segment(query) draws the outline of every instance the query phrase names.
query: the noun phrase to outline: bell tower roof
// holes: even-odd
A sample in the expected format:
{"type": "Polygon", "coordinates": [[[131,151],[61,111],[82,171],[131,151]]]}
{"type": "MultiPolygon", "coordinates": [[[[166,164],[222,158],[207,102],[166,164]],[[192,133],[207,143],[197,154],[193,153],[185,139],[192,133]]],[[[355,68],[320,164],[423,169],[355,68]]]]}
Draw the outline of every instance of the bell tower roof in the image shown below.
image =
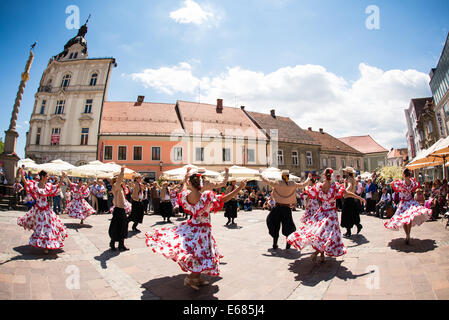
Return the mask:
{"type": "Polygon", "coordinates": [[[57,61],[70,59],[87,58],[88,53],[87,50],[87,42],[85,36],[87,33],[88,29],[87,25],[90,18],[90,14],[89,17],[86,21],[84,25],[82,25],[78,31],[77,35],[69,40],[64,46],[64,50],[59,54],[54,56],[53,59],[57,61]]]}

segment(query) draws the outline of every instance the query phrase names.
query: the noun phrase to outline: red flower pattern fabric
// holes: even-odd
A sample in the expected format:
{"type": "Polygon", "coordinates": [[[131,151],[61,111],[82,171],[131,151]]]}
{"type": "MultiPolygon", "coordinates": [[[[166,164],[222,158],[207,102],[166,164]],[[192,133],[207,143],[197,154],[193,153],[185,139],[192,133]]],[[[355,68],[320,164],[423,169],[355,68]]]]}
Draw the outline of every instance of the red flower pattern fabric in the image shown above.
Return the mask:
{"type": "Polygon", "coordinates": [[[83,220],[95,213],[95,211],[84,198],[88,197],[90,193],[89,189],[84,185],[80,187],[76,184],[71,184],[72,198],[66,209],[69,217],[77,219],[83,220]]]}
{"type": "Polygon", "coordinates": [[[393,191],[399,192],[401,199],[395,214],[383,225],[388,229],[396,231],[400,230],[403,225],[408,224],[406,225],[412,224],[412,226],[419,226],[430,218],[432,214],[432,210],[420,205],[413,197],[413,192],[419,187],[419,183],[413,178],[411,178],[411,184],[407,186],[404,180],[397,180],[392,183],[393,191]]]}
{"type": "MultiPolygon", "coordinates": [[[[125,209],[124,207],[125,211],[126,214],[130,214],[132,210],[132,206],[130,202],[125,199],[124,203],[125,209]]],[[[111,215],[112,214],[114,210],[115,206],[112,206],[110,210],[111,215]]]]}
{"type": "Polygon", "coordinates": [[[157,228],[150,232],[146,233],[146,242],[147,246],[152,248],[153,252],[159,253],[172,260],[178,263],[181,268],[184,272],[188,272],[203,273],[216,276],[219,276],[219,260],[223,257],[219,253],[215,240],[211,233],[210,212],[218,212],[223,206],[222,196],[210,191],[203,192],[197,204],[193,205],[187,201],[187,196],[191,192],[187,190],[178,194],[178,203],[187,213],[191,215],[191,219],[176,226],[170,227],[157,228]]]}
{"type": "Polygon", "coordinates": [[[305,190],[309,197],[320,201],[321,205],[317,211],[308,220],[306,224],[297,231],[288,236],[287,242],[300,251],[309,245],[319,252],[324,252],[326,255],[334,257],[342,256],[346,253],[346,249],[343,244],[338,218],[338,212],[336,208],[336,199],[342,198],[345,191],[344,185],[334,182],[326,194],[323,190],[323,184],[321,183],[305,190]]]}
{"type": "MultiPolygon", "coordinates": [[[[303,215],[300,220],[303,224],[307,224],[308,223],[310,218],[317,212],[320,206],[319,201],[319,200],[315,198],[315,199],[309,196],[307,197],[306,208],[305,212],[303,215]]],[[[309,189],[313,187],[311,186],[307,187],[305,188],[308,189],[309,189]]]]}
{"type": "Polygon", "coordinates": [[[59,186],[47,183],[44,188],[39,188],[38,181],[34,181],[30,180],[25,186],[27,193],[31,195],[36,201],[35,205],[30,209],[24,217],[18,217],[17,224],[27,230],[33,230],[34,232],[30,238],[29,244],[32,246],[47,249],[59,249],[63,247],[63,242],[67,236],[67,231],[65,226],[56,214],[51,209],[48,201],[48,197],[52,197],[60,193],[59,186]]]}

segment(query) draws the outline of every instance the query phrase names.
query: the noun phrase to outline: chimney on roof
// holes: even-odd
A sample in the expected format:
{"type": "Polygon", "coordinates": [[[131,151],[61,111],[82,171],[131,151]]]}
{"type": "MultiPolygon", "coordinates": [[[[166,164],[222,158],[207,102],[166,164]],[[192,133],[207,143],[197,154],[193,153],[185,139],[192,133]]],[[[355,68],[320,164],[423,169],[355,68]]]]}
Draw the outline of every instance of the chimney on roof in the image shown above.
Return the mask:
{"type": "Polygon", "coordinates": [[[223,109],[223,99],[217,99],[217,103],[216,112],[218,113],[222,113],[223,109]]]}
{"type": "Polygon", "coordinates": [[[309,127],[308,130],[311,131],[312,131],[312,127],[309,127]]]}
{"type": "Polygon", "coordinates": [[[137,100],[135,104],[135,106],[139,106],[143,103],[145,96],[138,96],[137,100]]]}
{"type": "Polygon", "coordinates": [[[324,134],[323,128],[320,128],[319,131],[321,134],[324,134]]]}
{"type": "Polygon", "coordinates": [[[275,112],[274,108],[273,110],[270,110],[271,116],[274,118],[276,118],[275,112]]]}
{"type": "Polygon", "coordinates": [[[241,110],[245,110],[245,106],[241,106],[241,110]]]}

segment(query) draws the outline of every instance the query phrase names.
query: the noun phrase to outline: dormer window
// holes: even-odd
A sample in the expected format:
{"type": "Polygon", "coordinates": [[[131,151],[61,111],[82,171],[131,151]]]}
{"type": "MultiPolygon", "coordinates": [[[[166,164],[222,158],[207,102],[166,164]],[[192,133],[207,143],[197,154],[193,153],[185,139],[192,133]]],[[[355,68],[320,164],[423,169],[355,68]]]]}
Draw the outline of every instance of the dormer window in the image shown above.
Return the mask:
{"type": "Polygon", "coordinates": [[[75,52],[73,56],[73,59],[77,59],[78,53],[79,52],[75,52]]]}
{"type": "Polygon", "coordinates": [[[90,86],[96,86],[98,75],[97,73],[93,73],[90,80],[90,86]]]}
{"type": "Polygon", "coordinates": [[[71,77],[70,74],[66,74],[63,78],[61,85],[61,87],[63,87],[64,88],[69,86],[71,77]]]}

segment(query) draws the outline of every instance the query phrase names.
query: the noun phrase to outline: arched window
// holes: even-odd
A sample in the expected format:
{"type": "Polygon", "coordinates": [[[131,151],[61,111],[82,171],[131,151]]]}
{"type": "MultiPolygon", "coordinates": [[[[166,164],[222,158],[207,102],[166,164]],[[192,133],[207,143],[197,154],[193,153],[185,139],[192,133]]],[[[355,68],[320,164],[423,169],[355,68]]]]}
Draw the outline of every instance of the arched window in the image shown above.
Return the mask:
{"type": "Polygon", "coordinates": [[[63,78],[62,80],[61,87],[63,87],[64,88],[69,86],[71,77],[70,74],[66,74],[63,78]]]}
{"type": "Polygon", "coordinates": [[[95,86],[97,82],[98,75],[97,73],[93,73],[90,80],[90,86],[95,86]]]}

